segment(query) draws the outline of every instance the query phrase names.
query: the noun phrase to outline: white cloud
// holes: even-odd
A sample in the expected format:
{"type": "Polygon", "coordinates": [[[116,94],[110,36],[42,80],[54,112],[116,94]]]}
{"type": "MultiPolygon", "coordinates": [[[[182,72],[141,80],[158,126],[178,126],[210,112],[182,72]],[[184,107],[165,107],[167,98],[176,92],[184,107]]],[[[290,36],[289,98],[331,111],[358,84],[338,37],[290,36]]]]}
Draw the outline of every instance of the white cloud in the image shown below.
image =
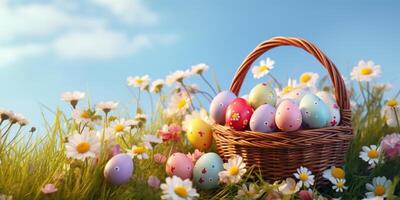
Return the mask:
{"type": "Polygon", "coordinates": [[[122,19],[125,23],[140,24],[154,24],[158,23],[159,18],[158,14],[149,9],[141,0],[92,0],[92,2],[104,8],[108,9],[116,16],[122,19]]]}
{"type": "Polygon", "coordinates": [[[59,55],[64,58],[69,58],[73,59],[82,58],[94,58],[107,59],[135,53],[139,50],[146,48],[151,46],[152,41],[150,37],[146,35],[137,35],[130,38],[126,35],[122,33],[118,32],[110,31],[100,29],[95,31],[86,32],[76,31],[68,33],[59,37],[54,43],[55,52],[59,55]]]}
{"type": "Polygon", "coordinates": [[[27,59],[45,54],[48,50],[48,46],[41,44],[26,44],[24,45],[3,46],[0,49],[0,68],[5,67],[12,64],[18,60],[22,60],[27,59]]]}

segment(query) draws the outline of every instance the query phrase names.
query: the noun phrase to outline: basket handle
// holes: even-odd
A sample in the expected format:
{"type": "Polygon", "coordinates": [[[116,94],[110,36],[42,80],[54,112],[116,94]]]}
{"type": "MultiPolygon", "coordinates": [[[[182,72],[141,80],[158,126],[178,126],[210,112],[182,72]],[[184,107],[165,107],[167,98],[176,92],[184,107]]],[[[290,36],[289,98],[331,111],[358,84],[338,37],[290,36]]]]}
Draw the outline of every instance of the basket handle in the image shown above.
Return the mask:
{"type": "Polygon", "coordinates": [[[302,49],[306,51],[310,54],[314,56],[324,67],[327,71],[335,89],[335,95],[337,103],[341,110],[342,118],[341,122],[345,125],[350,125],[351,118],[350,103],[347,93],[346,87],[341,75],[336,67],[328,57],[317,47],[313,44],[304,39],[292,37],[274,37],[259,44],[245,59],[237,70],[230,87],[230,90],[237,95],[239,94],[241,87],[245,77],[253,62],[264,53],[273,48],[280,46],[294,46],[302,49]]]}

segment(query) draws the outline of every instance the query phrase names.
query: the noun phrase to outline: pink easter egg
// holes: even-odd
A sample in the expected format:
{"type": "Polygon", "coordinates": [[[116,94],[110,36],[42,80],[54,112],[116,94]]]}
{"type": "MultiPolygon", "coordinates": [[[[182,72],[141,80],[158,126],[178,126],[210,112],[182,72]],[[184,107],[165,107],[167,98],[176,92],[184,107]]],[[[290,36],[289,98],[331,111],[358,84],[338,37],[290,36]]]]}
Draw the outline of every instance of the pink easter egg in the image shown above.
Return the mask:
{"type": "Polygon", "coordinates": [[[177,176],[184,180],[185,179],[191,179],[194,165],[192,161],[189,157],[182,153],[173,153],[168,159],[166,163],[166,173],[170,176],[176,175],[177,176]]]}
{"type": "Polygon", "coordinates": [[[293,131],[297,130],[301,127],[302,121],[302,117],[301,112],[299,108],[296,103],[290,100],[283,100],[279,105],[276,111],[275,120],[276,125],[280,130],[285,131],[293,131]]]}

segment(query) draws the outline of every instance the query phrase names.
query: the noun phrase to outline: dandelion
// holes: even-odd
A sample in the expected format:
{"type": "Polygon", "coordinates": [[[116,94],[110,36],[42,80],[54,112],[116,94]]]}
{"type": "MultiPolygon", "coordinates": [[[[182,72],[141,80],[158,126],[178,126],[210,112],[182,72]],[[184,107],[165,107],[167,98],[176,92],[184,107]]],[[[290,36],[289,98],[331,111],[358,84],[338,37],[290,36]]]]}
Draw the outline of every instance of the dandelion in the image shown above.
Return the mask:
{"type": "Polygon", "coordinates": [[[354,80],[361,82],[366,81],[364,82],[368,82],[374,78],[378,77],[379,76],[381,72],[380,65],[374,65],[376,64],[372,61],[366,61],[363,60],[359,61],[357,66],[354,67],[351,73],[351,79],[354,80]]]}
{"type": "Polygon", "coordinates": [[[113,131],[117,136],[121,136],[122,135],[127,131],[129,131],[130,127],[131,126],[128,126],[125,120],[126,119],[118,119],[120,120],[115,120],[111,122],[110,126],[112,127],[113,131]]]}
{"type": "Polygon", "coordinates": [[[100,145],[98,137],[96,135],[93,131],[89,131],[85,128],[81,135],[79,133],[75,131],[75,132],[72,136],[68,137],[68,141],[65,145],[67,152],[67,157],[72,158],[83,160],[87,158],[95,158],[97,153],[99,153],[100,145]]]}
{"type": "Polygon", "coordinates": [[[314,184],[314,175],[312,175],[311,171],[305,167],[301,166],[301,167],[297,169],[297,173],[294,173],[294,176],[300,181],[297,184],[298,187],[303,187],[308,188],[314,184]]]}
{"type": "Polygon", "coordinates": [[[331,166],[331,167],[323,172],[323,176],[326,180],[327,179],[332,182],[336,179],[344,179],[345,177],[345,172],[342,168],[333,166],[331,166]]]}
{"type": "Polygon", "coordinates": [[[392,159],[396,157],[400,156],[400,134],[398,133],[393,133],[388,135],[387,135],[384,137],[383,138],[380,147],[381,145],[382,150],[386,157],[392,159]]]}
{"type": "Polygon", "coordinates": [[[303,73],[300,77],[299,80],[301,85],[307,86],[310,87],[315,87],[316,84],[319,77],[320,76],[316,73],[310,72],[305,72],[307,73],[303,73]]]}
{"type": "Polygon", "coordinates": [[[155,162],[161,164],[165,163],[167,159],[166,156],[162,155],[164,154],[156,153],[158,154],[154,154],[153,158],[155,162]]]}
{"type": "Polygon", "coordinates": [[[137,76],[133,77],[131,76],[127,78],[128,85],[131,86],[139,88],[142,90],[147,90],[149,86],[150,79],[148,75],[143,75],[145,76],[137,76]]]}
{"type": "Polygon", "coordinates": [[[245,166],[246,167],[242,157],[238,155],[236,155],[234,156],[228,160],[228,163],[224,163],[223,166],[225,170],[220,172],[219,172],[218,176],[219,174],[220,181],[225,183],[232,184],[238,183],[241,179],[241,178],[246,172],[245,166]]]}
{"type": "Polygon", "coordinates": [[[245,183],[242,186],[238,191],[236,198],[243,199],[257,199],[263,195],[264,194],[264,190],[263,189],[259,189],[258,186],[253,183],[251,183],[248,188],[245,183]]]}
{"type": "Polygon", "coordinates": [[[55,192],[59,190],[56,188],[54,184],[47,184],[40,190],[45,194],[50,194],[55,192]]]}
{"type": "Polygon", "coordinates": [[[148,159],[148,154],[146,152],[147,148],[144,146],[139,146],[133,145],[131,149],[126,149],[127,152],[132,158],[137,157],[139,159],[148,159]]]}
{"type": "Polygon", "coordinates": [[[165,84],[165,81],[161,79],[159,79],[154,81],[153,81],[150,88],[150,92],[158,94],[156,93],[160,93],[165,84]]]}
{"type": "Polygon", "coordinates": [[[381,150],[381,148],[376,146],[377,145],[370,145],[369,147],[367,146],[363,146],[361,151],[359,157],[366,162],[368,162],[368,163],[372,168],[376,166],[376,165],[379,161],[380,154],[381,150]]]}
{"type": "Polygon", "coordinates": [[[142,139],[145,146],[150,149],[153,149],[153,144],[157,144],[162,143],[162,139],[154,135],[149,134],[145,134],[144,136],[143,134],[143,139],[142,139]]]}
{"type": "Polygon", "coordinates": [[[195,65],[191,67],[191,73],[194,74],[202,75],[209,67],[207,64],[201,63],[196,65],[195,65]]]}
{"type": "Polygon", "coordinates": [[[199,195],[194,187],[193,189],[192,183],[189,179],[183,180],[176,176],[171,177],[167,177],[166,179],[166,183],[161,184],[162,194],[161,199],[170,200],[191,200],[199,196],[199,195]]]}
{"type": "Polygon", "coordinates": [[[372,183],[373,184],[369,183],[366,184],[366,189],[369,191],[366,193],[365,194],[367,198],[378,197],[386,197],[391,185],[391,181],[386,178],[387,177],[381,176],[383,177],[374,177],[372,183]]]}
{"type": "Polygon", "coordinates": [[[296,183],[296,181],[292,178],[287,178],[286,180],[282,182],[278,189],[283,195],[292,195],[298,192],[300,188],[296,183]]]}
{"type": "Polygon", "coordinates": [[[169,85],[171,85],[175,83],[183,83],[183,81],[186,77],[187,78],[193,74],[188,70],[182,71],[183,70],[179,70],[172,73],[166,77],[166,83],[169,85]]]}
{"type": "Polygon", "coordinates": [[[71,105],[75,110],[77,103],[78,105],[78,101],[83,99],[84,97],[85,99],[85,93],[78,91],[73,91],[71,92],[66,92],[61,95],[61,100],[71,104],[71,105]]]}
{"type": "Polygon", "coordinates": [[[199,109],[201,110],[195,110],[189,114],[186,114],[184,119],[182,123],[182,129],[185,131],[187,131],[190,126],[190,122],[191,123],[193,119],[201,119],[208,124],[212,125],[213,123],[214,125],[214,120],[209,116],[207,111],[203,108],[199,109]]]}
{"type": "Polygon", "coordinates": [[[343,192],[344,190],[348,190],[346,189],[349,187],[345,186],[346,180],[342,178],[343,179],[339,179],[335,178],[335,179],[332,180],[334,181],[331,181],[333,185],[332,188],[334,190],[337,192],[343,192]]]}
{"type": "Polygon", "coordinates": [[[147,182],[149,186],[156,189],[159,188],[160,184],[160,180],[155,176],[149,176],[147,182]]]}
{"type": "Polygon", "coordinates": [[[263,77],[268,74],[270,70],[274,68],[275,61],[269,58],[265,59],[267,60],[261,60],[259,66],[255,66],[252,68],[252,72],[255,79],[259,79],[263,77]]]}
{"type": "Polygon", "coordinates": [[[107,101],[105,102],[99,102],[96,106],[96,107],[98,110],[102,110],[103,112],[107,114],[112,111],[116,109],[118,105],[118,103],[113,101],[107,101]]]}

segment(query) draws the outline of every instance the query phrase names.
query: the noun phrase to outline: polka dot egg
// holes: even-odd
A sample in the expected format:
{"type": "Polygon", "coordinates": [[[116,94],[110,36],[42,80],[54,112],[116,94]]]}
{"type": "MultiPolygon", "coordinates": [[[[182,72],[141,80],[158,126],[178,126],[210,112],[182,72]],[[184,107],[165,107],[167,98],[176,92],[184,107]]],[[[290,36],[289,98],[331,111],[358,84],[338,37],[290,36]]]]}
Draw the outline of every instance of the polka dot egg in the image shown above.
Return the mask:
{"type": "Polygon", "coordinates": [[[302,116],[299,108],[296,103],[290,100],[283,100],[279,105],[276,111],[275,121],[276,125],[280,130],[285,131],[293,131],[297,130],[301,127],[302,121],[302,116]]]}
{"type": "Polygon", "coordinates": [[[182,179],[189,179],[192,177],[193,163],[192,161],[189,157],[182,153],[173,153],[168,159],[166,163],[166,173],[170,176],[174,175],[179,177],[182,179]]]}
{"type": "Polygon", "coordinates": [[[275,123],[275,118],[276,110],[273,106],[268,104],[264,104],[257,108],[253,114],[250,121],[250,129],[253,131],[259,132],[263,132],[265,133],[274,131],[276,126],[275,123]]]}
{"type": "Polygon", "coordinates": [[[219,155],[215,153],[211,152],[205,154],[198,159],[194,167],[193,172],[193,182],[197,188],[205,190],[217,188],[219,183],[219,178],[218,173],[223,170],[223,162],[219,155]]]}

